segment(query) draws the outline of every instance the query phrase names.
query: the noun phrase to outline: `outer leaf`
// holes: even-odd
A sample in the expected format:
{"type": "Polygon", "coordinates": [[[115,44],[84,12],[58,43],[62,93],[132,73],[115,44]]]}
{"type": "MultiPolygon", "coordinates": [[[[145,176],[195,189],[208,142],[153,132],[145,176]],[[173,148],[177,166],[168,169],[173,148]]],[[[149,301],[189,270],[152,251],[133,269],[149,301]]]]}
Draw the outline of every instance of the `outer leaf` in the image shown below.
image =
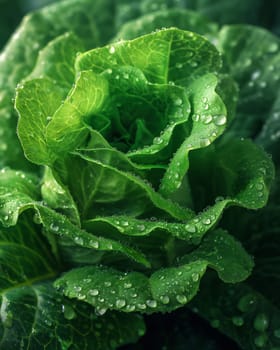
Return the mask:
{"type": "Polygon", "coordinates": [[[263,29],[244,25],[238,25],[234,26],[226,26],[220,31],[218,39],[218,46],[224,54],[228,64],[228,68],[231,74],[236,80],[240,89],[240,96],[237,111],[237,117],[233,123],[231,131],[235,134],[245,137],[257,138],[262,135],[260,140],[263,140],[264,133],[266,141],[259,141],[268,144],[273,144],[278,138],[273,137],[277,131],[277,127],[270,135],[266,133],[266,122],[270,123],[274,119],[278,109],[274,109],[274,104],[278,98],[278,93],[280,81],[280,77],[277,73],[280,66],[280,56],[279,52],[280,42],[278,38],[267,31],[263,29]]]}
{"type": "Polygon", "coordinates": [[[38,164],[50,164],[54,156],[50,149],[48,148],[45,135],[46,133],[46,128],[53,114],[60,105],[64,94],[63,90],[53,85],[53,83],[46,79],[33,79],[35,80],[28,81],[17,90],[16,103],[16,108],[19,114],[18,133],[26,156],[29,160],[38,164]]]}
{"type": "Polygon", "coordinates": [[[96,349],[114,349],[118,346],[126,343],[135,341],[144,331],[144,326],[140,317],[136,315],[129,316],[111,313],[99,319],[90,307],[72,301],[71,303],[53,288],[52,280],[59,272],[60,266],[51,254],[49,247],[32,221],[31,213],[23,213],[16,227],[8,228],[0,227],[0,266],[1,270],[0,287],[1,302],[0,323],[0,347],[9,350],[17,348],[58,350],[71,348],[76,349],[86,349],[94,345],[96,349]]]}
{"type": "Polygon", "coordinates": [[[248,285],[244,284],[226,287],[218,282],[214,276],[205,280],[200,292],[192,305],[193,309],[209,321],[220,331],[226,334],[237,342],[242,349],[249,349],[256,350],[261,348],[266,350],[273,349],[277,349],[280,345],[279,328],[280,330],[280,316],[279,309],[255,290],[248,285]],[[208,307],[210,302],[211,308],[208,307]]]}
{"type": "Polygon", "coordinates": [[[30,164],[27,163],[22,156],[22,152],[15,133],[17,119],[14,111],[12,99],[14,95],[14,90],[17,84],[33,70],[38,53],[50,40],[68,31],[73,31],[78,37],[82,38],[86,46],[91,48],[101,43],[105,43],[111,35],[113,29],[111,25],[112,19],[111,0],[98,0],[93,2],[90,0],[71,0],[69,1],[63,1],[47,8],[34,13],[25,18],[17,31],[11,39],[0,57],[0,85],[1,89],[0,100],[0,128],[3,132],[1,139],[0,154],[1,164],[14,166],[16,168],[30,168],[30,164]],[[102,34],[99,36],[97,26],[102,34]]]}
{"type": "Polygon", "coordinates": [[[250,274],[252,266],[252,261],[240,244],[224,232],[218,231],[209,235],[206,241],[202,243],[200,249],[190,254],[188,258],[193,261],[187,264],[176,267],[165,268],[157,271],[148,277],[138,272],[123,273],[111,268],[103,268],[95,266],[79,268],[72,270],[56,281],[55,285],[63,290],[64,294],[71,298],[77,298],[85,301],[93,305],[98,309],[121,309],[122,311],[129,312],[135,311],[151,313],[151,312],[172,310],[186,304],[197,293],[201,277],[203,276],[208,265],[209,265],[218,271],[221,278],[227,282],[237,282],[242,280],[250,274]],[[218,259],[210,252],[215,246],[218,259]],[[229,263],[231,268],[223,272],[223,267],[229,263]],[[236,261],[237,255],[239,263],[231,264],[232,261],[236,261]],[[222,255],[225,247],[228,254],[222,255]],[[77,286],[80,293],[77,293],[77,286]]]}
{"type": "Polygon", "coordinates": [[[34,192],[31,191],[33,186],[29,179],[25,176],[18,179],[16,178],[17,174],[10,170],[7,175],[2,173],[1,172],[1,177],[9,186],[1,188],[0,196],[1,210],[0,221],[4,227],[8,227],[16,225],[20,213],[30,208],[34,209],[38,216],[37,221],[43,224],[44,229],[47,231],[46,235],[52,245],[53,252],[57,255],[57,248],[56,244],[53,240],[53,235],[60,235],[67,239],[69,239],[76,245],[97,250],[114,251],[118,251],[126,255],[139,263],[149,267],[149,263],[142,254],[129,247],[125,247],[123,244],[101,237],[90,234],[74,225],[65,217],[46,207],[40,203],[36,202],[36,198],[34,192]],[[14,179],[20,185],[19,189],[11,187],[12,180],[14,186],[14,179]]]}
{"type": "Polygon", "coordinates": [[[170,27],[176,27],[184,30],[188,30],[203,35],[210,36],[214,35],[217,31],[217,26],[215,23],[209,22],[209,20],[198,12],[186,10],[184,9],[174,8],[172,9],[164,10],[164,9],[152,13],[148,13],[130,21],[128,21],[121,27],[114,40],[117,39],[121,39],[125,40],[132,39],[145,34],[151,33],[152,31],[170,27]]]}

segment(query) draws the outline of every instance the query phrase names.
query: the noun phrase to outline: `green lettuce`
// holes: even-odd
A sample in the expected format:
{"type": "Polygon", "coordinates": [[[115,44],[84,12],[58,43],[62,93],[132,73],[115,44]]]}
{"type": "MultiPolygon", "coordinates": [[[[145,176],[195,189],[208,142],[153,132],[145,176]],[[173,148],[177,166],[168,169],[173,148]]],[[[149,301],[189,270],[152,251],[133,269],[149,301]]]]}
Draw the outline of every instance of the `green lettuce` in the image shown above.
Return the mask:
{"type": "MultiPolygon", "coordinates": [[[[117,31],[123,21],[110,10],[110,1],[69,0],[36,12],[27,18],[2,54],[3,70],[0,75],[3,141],[0,176],[1,300],[0,348],[49,349],[115,349],[125,344],[136,342],[145,332],[145,324],[157,313],[175,312],[187,323],[196,313],[235,341],[244,349],[271,348],[279,345],[278,328],[279,310],[267,300],[274,294],[259,286],[262,274],[261,260],[267,258],[267,252],[260,251],[258,244],[268,244],[259,224],[279,208],[273,199],[257,218],[254,211],[266,206],[275,174],[273,163],[263,147],[277,160],[278,139],[275,120],[278,105],[277,80],[273,75],[278,63],[278,39],[263,30],[248,26],[227,26],[222,29],[199,14],[183,9],[162,7],[157,11],[126,23],[117,31]],[[238,306],[247,295],[253,296],[256,307],[247,309],[238,306]],[[246,333],[252,324],[255,329],[248,338],[246,333]],[[256,273],[252,273],[254,263],[252,255],[256,256],[256,273]],[[250,228],[253,220],[257,221],[258,229],[250,228]],[[108,27],[109,21],[115,21],[115,27],[108,27]],[[15,94],[14,107],[9,99],[15,94]],[[255,42],[263,44],[256,49],[255,42]]],[[[152,11],[144,0],[132,17],[152,11]]],[[[271,198],[277,198],[278,188],[274,182],[271,198]]],[[[270,260],[264,268],[270,269],[270,260]]]]}

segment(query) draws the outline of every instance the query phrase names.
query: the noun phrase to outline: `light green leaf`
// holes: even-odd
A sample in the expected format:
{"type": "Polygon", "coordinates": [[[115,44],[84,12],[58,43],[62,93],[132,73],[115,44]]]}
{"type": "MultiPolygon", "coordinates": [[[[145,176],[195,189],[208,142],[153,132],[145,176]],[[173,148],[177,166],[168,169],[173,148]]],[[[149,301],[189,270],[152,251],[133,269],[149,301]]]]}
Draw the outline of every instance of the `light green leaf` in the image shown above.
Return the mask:
{"type": "Polygon", "coordinates": [[[167,197],[176,191],[181,186],[183,178],[189,167],[188,153],[193,150],[209,146],[216,138],[222,134],[226,126],[227,118],[227,112],[224,104],[220,97],[215,91],[217,80],[216,76],[208,74],[198,79],[187,88],[190,97],[192,112],[192,120],[193,118],[192,128],[190,134],[178,149],[173,157],[161,182],[160,193],[167,197]]]}
{"type": "Polygon", "coordinates": [[[202,37],[194,33],[172,28],[153,33],[130,41],[120,41],[102,48],[95,49],[82,54],[77,57],[76,68],[79,71],[91,69],[96,73],[101,73],[107,69],[112,69],[121,65],[129,65],[140,69],[144,74],[149,82],[163,84],[170,82],[177,84],[186,86],[200,76],[219,70],[221,66],[221,62],[219,53],[211,43],[202,37]]]}
{"type": "Polygon", "coordinates": [[[66,89],[66,94],[74,82],[75,78],[74,62],[78,53],[84,50],[83,42],[77,36],[72,33],[67,33],[57,37],[51,41],[39,52],[37,60],[33,70],[32,71],[25,80],[30,80],[38,78],[49,78],[54,84],[66,89]]]}
{"type": "Polygon", "coordinates": [[[18,83],[28,76],[33,69],[35,65],[38,53],[47,43],[58,36],[70,31],[74,32],[83,42],[88,49],[105,43],[112,35],[113,31],[112,20],[113,16],[111,4],[111,0],[98,0],[93,2],[90,0],[71,0],[69,1],[62,1],[53,5],[33,13],[25,17],[18,29],[12,37],[0,57],[0,128],[1,132],[0,155],[0,166],[7,165],[19,169],[33,169],[32,164],[27,162],[23,156],[21,147],[16,134],[16,130],[17,116],[14,110],[13,101],[14,91],[18,83]]]}
{"type": "Polygon", "coordinates": [[[69,93],[66,99],[53,115],[51,120],[47,127],[46,136],[49,147],[58,154],[63,154],[73,149],[83,142],[83,140],[87,133],[85,122],[85,118],[91,115],[99,112],[103,105],[104,101],[107,97],[108,93],[108,85],[106,80],[100,76],[95,74],[90,71],[80,72],[74,86],[69,93]]]}
{"type": "Polygon", "coordinates": [[[89,266],[75,269],[67,273],[55,282],[55,286],[62,289],[64,294],[71,298],[77,298],[85,301],[97,308],[120,310],[126,312],[131,312],[135,311],[147,313],[162,311],[171,311],[187,303],[195,296],[198,291],[200,280],[204,274],[208,265],[217,270],[221,279],[227,282],[237,282],[247,278],[251,271],[252,267],[252,261],[240,244],[223,231],[217,231],[209,234],[207,239],[203,241],[201,247],[186,257],[190,262],[179,266],[160,269],[150,275],[150,277],[138,272],[130,272],[124,273],[111,268],[93,266],[89,266]],[[215,253],[221,258],[216,258],[212,252],[214,246],[216,250],[215,253]],[[230,264],[226,271],[223,270],[226,264],[230,264]],[[236,263],[236,256],[239,256],[238,263],[236,263]],[[226,254],[222,256],[224,249],[226,249],[226,254]],[[234,266],[230,263],[234,261],[234,266]]]}
{"type": "Polygon", "coordinates": [[[18,129],[18,134],[26,157],[31,161],[37,164],[51,164],[54,155],[50,148],[48,147],[46,137],[46,128],[57,108],[59,107],[64,96],[64,91],[49,80],[44,78],[42,79],[36,79],[25,82],[17,88],[17,92],[15,106],[19,114],[18,129]]]}

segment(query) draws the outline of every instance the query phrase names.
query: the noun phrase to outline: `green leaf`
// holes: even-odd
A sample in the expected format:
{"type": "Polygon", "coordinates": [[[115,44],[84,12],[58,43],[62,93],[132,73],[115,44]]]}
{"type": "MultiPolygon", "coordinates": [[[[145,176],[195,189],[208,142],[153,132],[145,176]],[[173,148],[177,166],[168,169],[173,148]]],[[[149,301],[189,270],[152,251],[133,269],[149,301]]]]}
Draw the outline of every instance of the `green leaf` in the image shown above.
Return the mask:
{"type": "Polygon", "coordinates": [[[205,74],[217,71],[221,66],[221,62],[219,53],[211,43],[202,37],[194,33],[171,28],[152,33],[130,41],[121,41],[105,47],[92,50],[82,54],[77,57],[76,68],[79,71],[91,69],[96,73],[101,73],[107,69],[122,65],[129,65],[140,69],[144,74],[149,82],[163,84],[167,84],[169,81],[186,86],[200,76],[205,74]]]}
{"type": "Polygon", "coordinates": [[[189,262],[179,266],[159,269],[148,277],[142,273],[136,272],[130,272],[124,273],[111,268],[104,268],[96,266],[90,266],[75,269],[67,273],[55,282],[56,287],[61,288],[66,296],[86,301],[97,308],[114,309],[129,312],[137,311],[146,313],[150,313],[158,311],[170,311],[179,307],[190,301],[196,294],[198,290],[200,281],[205,272],[208,265],[218,271],[220,277],[226,282],[236,283],[248,277],[252,268],[252,261],[240,244],[223,231],[216,231],[209,234],[207,238],[198,249],[194,251],[184,259],[189,262]],[[216,249],[213,255],[213,245],[216,249]],[[240,257],[236,263],[236,256],[240,257]],[[228,263],[230,267],[225,267],[228,263]]]}
{"type": "Polygon", "coordinates": [[[33,178],[10,170],[0,173],[0,183],[7,184],[7,186],[1,187],[0,198],[1,209],[0,214],[0,221],[4,227],[16,226],[20,213],[28,209],[34,209],[37,216],[36,220],[43,225],[46,235],[50,242],[54,254],[57,255],[57,245],[53,237],[55,235],[62,236],[66,239],[70,240],[75,245],[95,250],[108,251],[112,252],[117,251],[127,256],[133,260],[149,268],[150,264],[146,259],[143,254],[118,242],[91,234],[74,225],[64,216],[43,205],[36,200],[38,195],[36,192],[37,188],[32,183],[33,178]],[[16,182],[18,188],[13,186],[16,182]]]}
{"type": "MultiPolygon", "coordinates": [[[[245,137],[258,138],[266,128],[266,124],[270,121],[274,119],[274,113],[278,111],[274,109],[274,104],[278,98],[278,93],[280,81],[280,77],[276,72],[279,70],[280,60],[279,50],[280,44],[279,38],[267,31],[263,29],[245,25],[233,25],[231,26],[225,26],[219,33],[217,45],[225,57],[228,67],[230,73],[239,85],[240,93],[237,109],[237,118],[234,120],[230,130],[233,134],[245,137]]],[[[266,143],[272,142],[274,131],[270,135],[266,134],[266,143]]]]}
{"type": "Polygon", "coordinates": [[[83,42],[74,34],[70,32],[57,37],[51,41],[39,52],[36,63],[31,73],[25,79],[30,80],[38,78],[49,78],[54,84],[66,89],[66,95],[67,92],[74,82],[75,76],[74,64],[77,53],[84,50],[83,42]]]}
{"type": "Polygon", "coordinates": [[[210,275],[202,282],[202,287],[200,292],[194,300],[191,306],[198,314],[209,321],[214,326],[234,340],[243,349],[250,349],[254,350],[261,349],[277,349],[280,345],[279,328],[280,330],[280,313],[278,308],[262,295],[245,283],[237,285],[226,286],[218,282],[215,277],[210,275]]]}
{"type": "Polygon", "coordinates": [[[157,11],[153,13],[149,13],[123,24],[113,40],[113,42],[121,39],[125,40],[132,39],[159,29],[171,27],[176,27],[184,30],[188,30],[199,34],[208,36],[216,34],[217,30],[217,25],[211,22],[204,16],[197,12],[176,8],[157,11]]]}
{"type": "Polygon", "coordinates": [[[192,217],[193,213],[190,209],[181,207],[168,199],[164,198],[153,189],[151,185],[141,178],[130,172],[120,170],[111,165],[111,158],[107,159],[107,163],[79,153],[77,153],[65,160],[64,164],[57,164],[55,173],[60,182],[67,186],[74,199],[77,204],[83,220],[92,218],[96,215],[116,215],[121,213],[136,216],[147,213],[152,210],[153,214],[167,215],[180,220],[186,220],[192,217]]]}
{"type": "Polygon", "coordinates": [[[0,337],[0,347],[10,350],[17,348],[43,349],[79,349],[94,345],[96,349],[114,349],[118,346],[126,343],[135,341],[144,333],[145,329],[142,319],[137,315],[125,315],[110,313],[101,318],[95,315],[93,309],[83,303],[71,302],[52,287],[53,279],[60,271],[61,267],[51,254],[48,245],[34,224],[30,212],[25,212],[20,218],[16,227],[6,228],[0,227],[0,261],[1,275],[0,284],[1,306],[0,337]]]}
{"type": "Polygon", "coordinates": [[[181,186],[183,178],[189,168],[188,153],[192,150],[209,146],[216,138],[222,134],[225,128],[227,120],[226,113],[226,109],[221,99],[215,91],[217,80],[216,76],[208,74],[199,79],[198,79],[187,88],[191,103],[193,124],[190,134],[178,149],[173,157],[161,182],[160,193],[167,197],[174,192],[181,186]]]}
{"type": "Polygon", "coordinates": [[[19,114],[18,133],[26,157],[31,161],[37,164],[51,164],[54,155],[51,151],[47,144],[46,135],[46,128],[54,113],[59,106],[64,95],[64,91],[45,78],[41,79],[36,79],[28,81],[18,87],[15,106],[19,114]]]}
{"type": "Polygon", "coordinates": [[[87,48],[91,48],[105,43],[111,37],[113,32],[112,21],[113,14],[111,10],[111,0],[101,0],[93,2],[89,0],[71,0],[69,1],[63,1],[46,8],[33,13],[25,17],[20,26],[10,40],[0,57],[0,129],[2,133],[0,147],[0,166],[7,165],[19,169],[33,169],[32,165],[24,159],[21,148],[16,135],[16,128],[17,116],[14,110],[13,101],[14,91],[18,83],[19,83],[30,74],[35,65],[38,53],[49,41],[66,32],[72,31],[81,39],[87,48]]]}
{"type": "Polygon", "coordinates": [[[80,144],[86,135],[84,118],[85,118],[95,113],[98,113],[107,97],[108,93],[108,88],[107,81],[103,78],[89,71],[85,71],[80,73],[73,88],[69,93],[66,99],[54,114],[50,122],[47,127],[46,137],[48,141],[49,147],[59,154],[63,154],[73,149],[80,144]]]}

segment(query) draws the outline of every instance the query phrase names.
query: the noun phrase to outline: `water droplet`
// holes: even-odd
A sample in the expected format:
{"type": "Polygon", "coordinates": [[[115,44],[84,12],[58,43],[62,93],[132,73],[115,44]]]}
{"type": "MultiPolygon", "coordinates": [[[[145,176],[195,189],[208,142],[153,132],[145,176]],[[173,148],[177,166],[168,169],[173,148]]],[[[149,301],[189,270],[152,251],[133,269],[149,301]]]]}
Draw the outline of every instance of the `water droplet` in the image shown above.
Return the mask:
{"type": "Polygon", "coordinates": [[[181,98],[177,98],[174,102],[175,105],[178,106],[182,105],[183,102],[181,98]]]}
{"type": "Polygon", "coordinates": [[[177,301],[181,304],[186,304],[187,300],[187,297],[184,295],[177,295],[176,297],[177,301]]]}
{"type": "Polygon", "coordinates": [[[260,71],[256,70],[258,71],[254,71],[251,76],[251,80],[257,80],[255,79],[259,78],[260,74],[260,71]]]}
{"type": "Polygon", "coordinates": [[[109,49],[109,53],[114,54],[115,52],[115,47],[113,46],[112,45],[109,49]]]}
{"type": "Polygon", "coordinates": [[[197,273],[193,273],[192,275],[192,279],[195,283],[196,282],[199,280],[199,274],[197,273]]]}
{"type": "Polygon", "coordinates": [[[52,231],[57,232],[58,232],[59,228],[59,226],[55,225],[57,224],[51,223],[50,228],[52,231]]]}
{"type": "Polygon", "coordinates": [[[176,64],[176,68],[181,69],[183,66],[183,64],[178,62],[176,64]]]}
{"type": "Polygon", "coordinates": [[[268,52],[272,53],[277,51],[278,49],[278,44],[276,43],[272,43],[268,48],[268,52]]]}
{"type": "Polygon", "coordinates": [[[267,336],[264,334],[262,334],[260,335],[256,337],[255,336],[254,342],[256,346],[260,348],[264,347],[267,341],[267,336]]]}
{"type": "Polygon", "coordinates": [[[224,115],[217,115],[213,117],[213,118],[215,125],[220,126],[221,126],[225,125],[227,121],[227,117],[224,115]]]}
{"type": "Polygon", "coordinates": [[[234,316],[233,318],[232,316],[232,322],[234,325],[239,327],[243,325],[244,323],[244,319],[242,317],[238,316],[234,316]]]}
{"type": "Polygon", "coordinates": [[[262,332],[266,330],[268,327],[269,322],[268,317],[263,313],[261,313],[257,315],[254,320],[254,326],[255,330],[262,332]]]}
{"type": "Polygon", "coordinates": [[[128,312],[132,312],[135,311],[135,307],[136,309],[135,305],[128,305],[127,304],[126,309],[128,312]]]}
{"type": "Polygon", "coordinates": [[[93,296],[97,296],[99,293],[100,292],[96,289],[91,290],[89,291],[89,295],[93,296]]]}
{"type": "Polygon", "coordinates": [[[153,141],[154,144],[161,144],[163,141],[163,139],[159,137],[155,137],[153,141]]]}
{"type": "Polygon", "coordinates": [[[239,310],[243,312],[247,312],[253,309],[254,309],[256,302],[256,296],[252,294],[248,294],[244,296],[239,300],[239,301],[237,306],[239,310]]]}
{"type": "Polygon", "coordinates": [[[69,305],[62,305],[62,311],[64,315],[65,319],[70,320],[74,319],[76,317],[76,313],[73,308],[69,305]]]}
{"type": "Polygon", "coordinates": [[[79,292],[83,289],[79,286],[73,286],[74,291],[79,292]]]}
{"type": "Polygon", "coordinates": [[[99,242],[98,241],[90,240],[90,244],[94,249],[98,249],[99,247],[99,242]]]}
{"type": "Polygon", "coordinates": [[[211,219],[209,218],[204,218],[202,221],[202,223],[206,225],[210,225],[211,223],[211,219]]]}
{"type": "Polygon", "coordinates": [[[126,305],[126,301],[123,299],[118,299],[116,302],[116,306],[117,308],[121,308],[125,306],[126,305]]]}
{"type": "Polygon", "coordinates": [[[152,308],[156,308],[157,306],[157,302],[154,300],[147,300],[146,303],[148,307],[152,308]]]}
{"type": "Polygon", "coordinates": [[[185,226],[185,230],[190,233],[195,233],[196,231],[196,227],[194,225],[188,224],[186,225],[185,226]]]}
{"type": "Polygon", "coordinates": [[[128,283],[124,283],[124,288],[128,289],[132,287],[132,285],[129,281],[128,283]]]}
{"type": "Polygon", "coordinates": [[[136,226],[139,231],[144,231],[145,229],[145,225],[141,224],[136,226]]]}
{"type": "Polygon", "coordinates": [[[109,287],[113,284],[109,281],[105,281],[107,282],[104,282],[104,285],[107,287],[109,287]]]}
{"type": "Polygon", "coordinates": [[[202,117],[203,123],[207,125],[207,124],[211,123],[213,119],[211,115],[206,115],[202,117]]]}
{"type": "Polygon", "coordinates": [[[211,143],[211,141],[207,138],[201,138],[200,141],[200,147],[206,147],[210,145],[211,143]]]}
{"type": "Polygon", "coordinates": [[[95,310],[96,314],[99,316],[101,316],[105,314],[107,310],[106,308],[101,308],[97,307],[95,310]]]}
{"type": "Polygon", "coordinates": [[[192,117],[192,120],[196,122],[198,122],[200,119],[200,115],[196,114],[195,113],[192,117]]]}
{"type": "Polygon", "coordinates": [[[167,304],[171,301],[170,300],[168,296],[162,296],[161,295],[160,300],[163,304],[167,304]]]}
{"type": "Polygon", "coordinates": [[[76,236],[74,239],[75,243],[80,244],[78,245],[83,245],[84,242],[82,237],[76,236]]]}

